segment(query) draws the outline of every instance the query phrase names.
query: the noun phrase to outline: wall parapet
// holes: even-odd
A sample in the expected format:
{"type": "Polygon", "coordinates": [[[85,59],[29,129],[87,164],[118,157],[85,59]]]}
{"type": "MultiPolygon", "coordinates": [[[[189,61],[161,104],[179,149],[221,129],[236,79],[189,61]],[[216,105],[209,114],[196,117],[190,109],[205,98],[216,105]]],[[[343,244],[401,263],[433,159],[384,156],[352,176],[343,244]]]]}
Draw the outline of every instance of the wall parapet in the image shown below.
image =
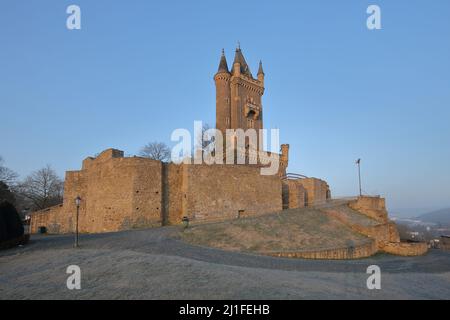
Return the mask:
{"type": "Polygon", "coordinates": [[[378,196],[360,196],[356,200],[349,203],[349,207],[373,219],[382,223],[388,223],[388,215],[385,204],[385,199],[378,196]]]}
{"type": "Polygon", "coordinates": [[[402,256],[420,256],[426,254],[428,250],[428,246],[427,243],[411,243],[397,242],[399,243],[393,242],[388,242],[380,244],[381,250],[386,253],[402,256]]]}
{"type": "Polygon", "coordinates": [[[366,258],[371,256],[377,253],[378,249],[376,242],[371,239],[367,243],[351,247],[331,248],[318,250],[289,252],[263,252],[263,254],[276,257],[289,258],[314,259],[317,260],[342,260],[357,259],[366,258]]]}

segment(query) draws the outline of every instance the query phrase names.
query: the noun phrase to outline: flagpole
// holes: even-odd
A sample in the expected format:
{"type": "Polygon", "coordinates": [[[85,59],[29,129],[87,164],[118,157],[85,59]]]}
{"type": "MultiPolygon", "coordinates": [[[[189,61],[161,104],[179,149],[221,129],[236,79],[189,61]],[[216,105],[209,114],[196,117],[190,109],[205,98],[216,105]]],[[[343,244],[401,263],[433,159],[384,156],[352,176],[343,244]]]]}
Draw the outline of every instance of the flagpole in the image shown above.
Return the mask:
{"type": "Polygon", "coordinates": [[[362,195],[361,179],[361,171],[360,167],[361,159],[358,159],[357,164],[358,164],[358,168],[359,184],[359,188],[360,198],[362,195]]]}

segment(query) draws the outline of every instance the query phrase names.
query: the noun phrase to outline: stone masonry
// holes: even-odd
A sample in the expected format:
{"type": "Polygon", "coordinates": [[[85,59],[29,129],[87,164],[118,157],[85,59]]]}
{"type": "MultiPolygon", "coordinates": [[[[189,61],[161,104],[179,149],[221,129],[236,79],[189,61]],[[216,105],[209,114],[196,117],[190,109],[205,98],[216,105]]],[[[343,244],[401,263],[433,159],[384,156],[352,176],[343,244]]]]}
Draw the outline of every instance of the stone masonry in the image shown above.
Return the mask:
{"type": "Polygon", "coordinates": [[[283,182],[283,209],[290,209],[303,208],[303,207],[319,205],[324,203],[331,199],[331,192],[327,183],[321,179],[313,178],[302,178],[293,180],[285,179],[283,182]]]}
{"type": "Polygon", "coordinates": [[[32,232],[36,233],[39,227],[46,227],[49,233],[59,234],[73,232],[74,228],[76,208],[74,200],[78,195],[82,198],[79,219],[79,231],[86,233],[98,233],[151,227],[181,223],[183,217],[187,216],[193,221],[203,221],[222,220],[239,216],[263,214],[282,210],[281,181],[278,176],[262,176],[257,166],[241,165],[176,165],[139,157],[123,157],[123,151],[110,149],[103,152],[96,158],[86,158],[80,171],[66,172],[64,201],[61,205],[34,213],[32,221],[32,232]]]}

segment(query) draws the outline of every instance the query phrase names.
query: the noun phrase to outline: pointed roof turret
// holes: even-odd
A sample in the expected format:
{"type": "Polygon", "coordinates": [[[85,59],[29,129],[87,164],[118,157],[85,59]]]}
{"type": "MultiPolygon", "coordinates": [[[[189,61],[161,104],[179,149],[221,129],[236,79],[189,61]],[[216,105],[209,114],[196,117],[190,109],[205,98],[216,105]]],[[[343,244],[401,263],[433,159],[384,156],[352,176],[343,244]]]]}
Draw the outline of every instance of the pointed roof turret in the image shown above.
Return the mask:
{"type": "Polygon", "coordinates": [[[233,73],[234,69],[234,65],[235,63],[239,63],[240,65],[241,70],[240,70],[242,74],[244,74],[250,77],[252,77],[252,75],[249,67],[245,59],[240,47],[240,44],[239,44],[236,50],[235,56],[231,73],[233,73]]]}
{"type": "Polygon", "coordinates": [[[229,73],[229,71],[227,61],[225,55],[224,49],[222,49],[222,53],[219,65],[218,72],[216,73],[229,73]]]}
{"type": "Polygon", "coordinates": [[[263,75],[264,75],[263,66],[262,65],[262,61],[260,61],[259,64],[258,75],[262,74],[263,75]]]}

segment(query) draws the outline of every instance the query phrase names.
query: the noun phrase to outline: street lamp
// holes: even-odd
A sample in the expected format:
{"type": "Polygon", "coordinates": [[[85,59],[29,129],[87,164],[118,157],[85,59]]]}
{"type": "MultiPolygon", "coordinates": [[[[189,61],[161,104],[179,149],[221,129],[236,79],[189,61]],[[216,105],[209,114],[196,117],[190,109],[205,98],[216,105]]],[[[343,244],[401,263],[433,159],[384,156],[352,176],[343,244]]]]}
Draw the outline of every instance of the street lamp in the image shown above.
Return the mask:
{"type": "Polygon", "coordinates": [[[79,235],[79,230],[78,232],[79,226],[79,211],[81,200],[82,200],[80,196],[77,196],[75,199],[76,209],[77,207],[76,214],[76,225],[75,242],[74,247],[77,248],[79,247],[78,241],[79,235]]]}

